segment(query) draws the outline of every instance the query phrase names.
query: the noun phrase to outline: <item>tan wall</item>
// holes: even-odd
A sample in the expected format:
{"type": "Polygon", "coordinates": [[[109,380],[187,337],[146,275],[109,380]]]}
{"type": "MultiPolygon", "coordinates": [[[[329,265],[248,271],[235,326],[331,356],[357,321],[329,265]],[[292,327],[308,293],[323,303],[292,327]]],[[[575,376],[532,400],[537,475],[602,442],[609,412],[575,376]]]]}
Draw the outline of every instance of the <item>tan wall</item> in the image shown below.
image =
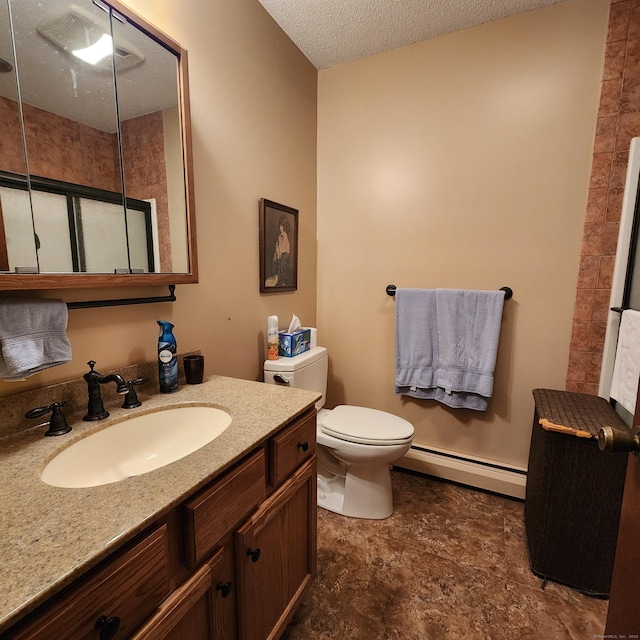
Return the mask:
{"type": "Polygon", "coordinates": [[[533,409],[531,390],[536,387],[563,388],[567,368],[575,291],[604,56],[609,0],[571,0],[318,73],[318,341],[330,349],[329,406],[344,402],[392,411],[411,421],[416,427],[416,442],[515,464],[526,465],[533,409]],[[485,413],[449,410],[436,403],[403,399],[394,395],[395,321],[394,301],[384,293],[390,282],[400,287],[494,289],[507,285],[514,289],[514,298],[506,303],[491,410],[485,413]]]}
{"type": "MultiPolygon", "coordinates": [[[[160,318],[174,322],[180,352],[200,348],[206,356],[206,371],[252,379],[261,378],[267,315],[278,314],[285,324],[294,311],[308,324],[315,324],[316,302],[316,106],[317,72],[281,31],[256,0],[185,0],[181,1],[132,0],[127,4],[188,49],[200,276],[200,284],[177,286],[177,303],[70,311],[68,333],[73,347],[73,362],[37,375],[22,383],[0,383],[0,395],[79,376],[87,370],[85,362],[94,358],[100,371],[155,357],[158,331],[156,320],[160,318]],[[258,200],[262,196],[300,209],[300,256],[298,290],[294,293],[259,295],[258,242],[258,200]]],[[[69,300],[90,296],[121,297],[167,291],[120,289],[88,292],[67,291],[57,294],[69,300]]]]}

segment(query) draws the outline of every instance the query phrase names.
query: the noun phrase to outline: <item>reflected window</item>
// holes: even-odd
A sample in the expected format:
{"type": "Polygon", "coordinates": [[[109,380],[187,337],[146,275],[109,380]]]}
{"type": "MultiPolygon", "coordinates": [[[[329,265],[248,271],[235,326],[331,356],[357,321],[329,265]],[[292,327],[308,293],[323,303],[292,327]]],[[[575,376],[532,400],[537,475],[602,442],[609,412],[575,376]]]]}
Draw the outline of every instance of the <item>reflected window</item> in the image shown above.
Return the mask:
{"type": "Polygon", "coordinates": [[[60,273],[154,273],[158,242],[157,219],[154,215],[155,201],[127,199],[126,225],[122,213],[122,197],[120,193],[90,188],[54,180],[31,177],[31,197],[33,201],[33,223],[31,216],[30,196],[23,176],[12,175],[5,172],[0,175],[0,207],[7,243],[8,270],[20,272],[60,273]]]}

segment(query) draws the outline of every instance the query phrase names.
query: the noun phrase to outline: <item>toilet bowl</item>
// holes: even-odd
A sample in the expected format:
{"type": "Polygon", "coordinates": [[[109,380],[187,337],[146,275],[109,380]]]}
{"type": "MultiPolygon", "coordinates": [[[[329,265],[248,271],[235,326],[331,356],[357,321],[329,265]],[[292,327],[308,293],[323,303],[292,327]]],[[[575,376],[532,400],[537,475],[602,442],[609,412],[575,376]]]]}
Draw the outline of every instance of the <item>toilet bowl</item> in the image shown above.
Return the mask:
{"type": "Polygon", "coordinates": [[[384,519],[393,514],[393,503],[390,464],[404,455],[410,448],[414,432],[413,426],[404,419],[386,412],[369,408],[341,404],[332,410],[322,408],[325,402],[328,357],[326,347],[316,347],[298,356],[265,362],[264,372],[265,382],[318,391],[323,395],[316,405],[317,410],[318,506],[349,517],[373,519],[384,519]]]}
{"type": "Polygon", "coordinates": [[[340,405],[333,410],[320,410],[317,421],[318,465],[318,506],[351,517],[374,519],[385,519],[393,514],[393,504],[390,464],[401,457],[409,450],[413,437],[413,426],[405,420],[391,414],[373,409],[346,405],[340,405]]]}

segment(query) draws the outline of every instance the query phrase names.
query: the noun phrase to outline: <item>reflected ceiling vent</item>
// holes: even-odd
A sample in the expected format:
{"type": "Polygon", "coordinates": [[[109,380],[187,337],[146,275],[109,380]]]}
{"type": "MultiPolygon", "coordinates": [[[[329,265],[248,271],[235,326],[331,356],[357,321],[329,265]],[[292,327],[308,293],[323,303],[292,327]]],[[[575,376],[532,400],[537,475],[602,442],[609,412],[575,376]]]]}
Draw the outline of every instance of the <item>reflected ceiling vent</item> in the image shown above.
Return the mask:
{"type": "Polygon", "coordinates": [[[144,62],[144,55],[139,50],[117,36],[114,48],[107,19],[103,24],[99,24],[95,17],[90,13],[74,5],[70,5],[63,12],[41,22],[37,27],[38,32],[63,50],[101,69],[111,69],[112,53],[115,52],[116,70],[121,71],[144,62]]]}

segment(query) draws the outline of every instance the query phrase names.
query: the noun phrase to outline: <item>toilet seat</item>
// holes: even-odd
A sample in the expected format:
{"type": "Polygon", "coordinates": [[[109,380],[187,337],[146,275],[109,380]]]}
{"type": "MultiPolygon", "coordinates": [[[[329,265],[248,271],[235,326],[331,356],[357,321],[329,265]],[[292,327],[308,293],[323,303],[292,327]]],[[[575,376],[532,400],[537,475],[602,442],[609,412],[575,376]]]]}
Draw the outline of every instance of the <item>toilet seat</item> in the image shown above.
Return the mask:
{"type": "Polygon", "coordinates": [[[372,445],[395,445],[410,442],[414,434],[414,429],[412,424],[401,418],[383,411],[362,407],[346,405],[340,405],[323,415],[320,427],[321,431],[328,435],[348,442],[372,445]]]}

